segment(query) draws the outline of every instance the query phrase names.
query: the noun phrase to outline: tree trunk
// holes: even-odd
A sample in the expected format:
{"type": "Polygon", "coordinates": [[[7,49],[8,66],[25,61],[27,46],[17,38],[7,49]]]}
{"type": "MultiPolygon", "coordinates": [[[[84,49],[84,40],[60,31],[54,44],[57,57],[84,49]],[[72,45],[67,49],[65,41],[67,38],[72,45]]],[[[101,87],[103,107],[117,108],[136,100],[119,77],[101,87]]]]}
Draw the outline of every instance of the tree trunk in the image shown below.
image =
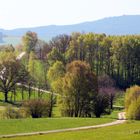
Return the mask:
{"type": "Polygon", "coordinates": [[[52,113],[53,109],[52,111],[54,103],[54,98],[53,91],[50,98],[50,106],[49,117],[52,117],[52,113]]]}
{"type": "Polygon", "coordinates": [[[113,105],[114,97],[115,96],[111,95],[110,100],[110,108],[113,109],[113,105]]]}
{"type": "Polygon", "coordinates": [[[28,98],[30,101],[31,95],[31,85],[29,83],[28,94],[29,94],[28,98]]]}
{"type": "Polygon", "coordinates": [[[4,96],[5,94],[5,102],[8,102],[8,92],[6,90],[4,96]]]}
{"type": "Polygon", "coordinates": [[[110,107],[112,111],[113,108],[113,99],[111,99],[110,102],[110,107]]]}
{"type": "Polygon", "coordinates": [[[21,90],[22,98],[22,102],[24,99],[24,89],[23,85],[21,90]]]}

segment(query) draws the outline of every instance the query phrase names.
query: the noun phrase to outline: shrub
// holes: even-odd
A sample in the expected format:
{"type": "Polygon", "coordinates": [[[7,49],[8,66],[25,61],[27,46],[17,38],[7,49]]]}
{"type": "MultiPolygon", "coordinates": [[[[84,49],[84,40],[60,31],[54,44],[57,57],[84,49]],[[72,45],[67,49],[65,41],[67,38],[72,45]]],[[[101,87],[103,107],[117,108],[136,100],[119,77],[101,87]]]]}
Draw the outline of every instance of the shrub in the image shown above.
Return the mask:
{"type": "Polygon", "coordinates": [[[53,107],[50,101],[42,99],[33,99],[35,100],[30,100],[25,102],[23,105],[27,110],[28,114],[33,118],[50,117],[51,117],[50,112],[52,111],[52,107],[53,107]]]}
{"type": "Polygon", "coordinates": [[[127,114],[127,118],[130,119],[136,120],[140,120],[140,97],[136,100],[132,101],[128,109],[127,114]]]}
{"type": "Polygon", "coordinates": [[[28,116],[25,110],[22,108],[19,109],[11,107],[12,106],[8,106],[8,108],[7,106],[3,114],[3,118],[8,119],[15,119],[26,118],[28,116]]]}
{"type": "Polygon", "coordinates": [[[132,87],[128,89],[127,89],[125,97],[125,106],[127,118],[130,119],[140,120],[140,87],[138,86],[134,86],[132,87]]]}

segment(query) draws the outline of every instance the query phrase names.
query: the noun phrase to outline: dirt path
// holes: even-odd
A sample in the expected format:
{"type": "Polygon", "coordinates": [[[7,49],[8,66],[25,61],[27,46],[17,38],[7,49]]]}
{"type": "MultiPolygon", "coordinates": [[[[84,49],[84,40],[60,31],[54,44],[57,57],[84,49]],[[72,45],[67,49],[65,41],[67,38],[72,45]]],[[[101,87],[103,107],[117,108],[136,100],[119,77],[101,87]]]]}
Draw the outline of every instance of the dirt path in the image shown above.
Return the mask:
{"type": "Polygon", "coordinates": [[[93,126],[87,126],[74,128],[60,129],[56,130],[44,131],[37,132],[25,133],[12,134],[8,135],[0,135],[0,138],[8,138],[17,137],[26,136],[39,135],[43,135],[53,133],[58,133],[62,132],[75,131],[81,130],[92,129],[100,128],[110,126],[121,124],[125,122],[126,121],[125,118],[125,112],[120,112],[122,113],[118,113],[118,120],[116,120],[116,121],[104,124],[97,125],[93,126]]]}

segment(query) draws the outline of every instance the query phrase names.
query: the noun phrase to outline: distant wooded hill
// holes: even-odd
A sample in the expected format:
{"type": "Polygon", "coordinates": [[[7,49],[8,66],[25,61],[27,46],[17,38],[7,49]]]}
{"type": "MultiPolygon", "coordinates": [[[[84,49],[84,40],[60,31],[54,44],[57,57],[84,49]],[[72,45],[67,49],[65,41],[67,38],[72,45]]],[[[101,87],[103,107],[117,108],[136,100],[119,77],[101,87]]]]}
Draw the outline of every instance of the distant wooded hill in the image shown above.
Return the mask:
{"type": "Polygon", "coordinates": [[[1,32],[6,35],[13,36],[23,36],[24,33],[28,31],[33,31],[37,33],[39,37],[43,37],[50,38],[57,35],[62,34],[70,34],[73,32],[89,32],[100,33],[104,33],[108,35],[121,35],[136,34],[140,34],[140,15],[125,15],[123,16],[106,18],[99,20],[88,22],[81,23],[72,25],[63,25],[59,26],[55,25],[46,26],[30,28],[24,28],[9,30],[0,29],[0,33],[1,32]]]}

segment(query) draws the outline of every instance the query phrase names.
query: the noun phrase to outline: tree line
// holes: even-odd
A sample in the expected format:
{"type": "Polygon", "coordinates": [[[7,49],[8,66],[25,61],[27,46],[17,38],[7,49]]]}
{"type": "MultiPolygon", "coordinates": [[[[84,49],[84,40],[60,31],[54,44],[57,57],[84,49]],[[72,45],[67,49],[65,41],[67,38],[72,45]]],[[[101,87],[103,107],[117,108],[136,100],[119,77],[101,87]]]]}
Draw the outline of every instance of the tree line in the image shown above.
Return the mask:
{"type": "Polygon", "coordinates": [[[47,55],[47,59],[50,65],[51,65],[57,60],[63,62],[64,65],[73,61],[74,60],[79,60],[84,61],[90,64],[92,70],[98,75],[106,74],[113,78],[116,82],[117,86],[120,88],[125,89],[130,86],[136,84],[140,85],[140,68],[139,64],[140,60],[139,54],[140,50],[140,36],[138,35],[126,36],[107,36],[104,34],[96,34],[90,33],[86,34],[74,33],[70,36],[66,35],[61,35],[54,38],[50,41],[49,46],[51,49],[49,53],[47,55]]]}
{"type": "MultiPolygon", "coordinates": [[[[10,45],[5,48],[3,47],[1,50],[1,56],[0,60],[1,66],[1,72],[6,67],[5,71],[6,77],[0,79],[0,90],[5,93],[5,101],[9,101],[6,96],[9,91],[15,91],[16,84],[21,82],[21,94],[25,88],[24,84],[28,85],[29,100],[32,93],[30,88],[33,86],[39,89],[44,89],[49,90],[53,92],[57,92],[60,96],[58,99],[58,104],[60,108],[62,116],[89,117],[94,116],[98,117],[105,113],[109,113],[113,106],[115,95],[119,88],[124,89],[131,86],[136,84],[139,85],[140,79],[139,65],[140,39],[140,35],[118,36],[108,36],[104,34],[84,33],[73,33],[70,35],[59,35],[51,39],[48,43],[43,41],[39,39],[36,33],[32,32],[27,32],[22,39],[22,44],[14,48],[10,45]],[[20,61],[16,60],[16,54],[24,51],[27,53],[20,61]],[[5,60],[2,54],[4,50],[5,54],[5,58],[8,53],[8,58],[5,60]],[[13,52],[14,56],[9,54],[13,52]],[[10,89],[8,86],[12,85],[10,89]],[[11,77],[14,79],[9,80],[11,77]],[[15,64],[18,67],[14,67],[15,64]],[[6,88],[4,91],[3,87],[6,88]],[[12,82],[8,84],[9,81],[12,82]]],[[[41,93],[38,89],[38,94],[41,98],[41,93]]]]}

